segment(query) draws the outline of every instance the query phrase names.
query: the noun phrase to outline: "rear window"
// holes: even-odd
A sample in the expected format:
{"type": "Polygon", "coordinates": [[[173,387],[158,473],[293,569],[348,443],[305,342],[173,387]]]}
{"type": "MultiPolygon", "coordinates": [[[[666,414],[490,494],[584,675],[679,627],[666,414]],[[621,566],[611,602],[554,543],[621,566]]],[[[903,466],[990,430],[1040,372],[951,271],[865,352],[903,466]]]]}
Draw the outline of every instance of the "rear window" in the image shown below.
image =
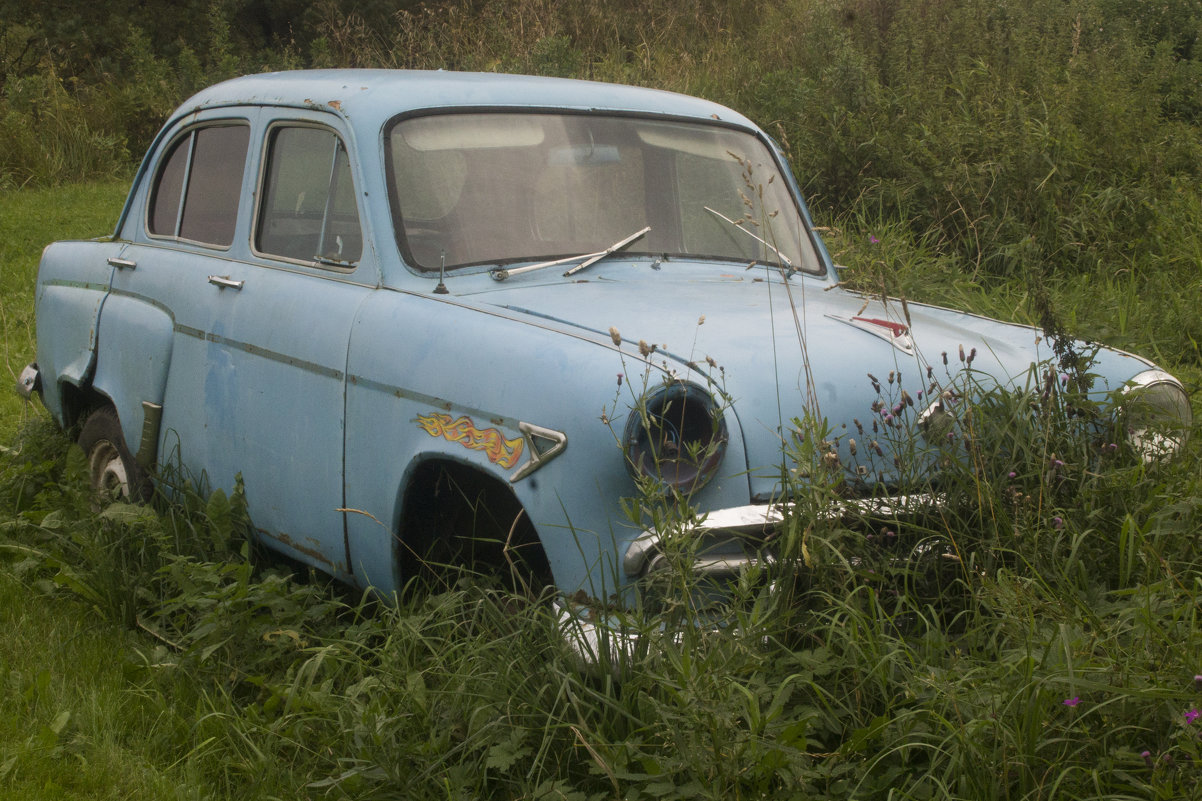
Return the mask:
{"type": "Polygon", "coordinates": [[[186,240],[218,247],[227,247],[232,244],[237,218],[249,138],[249,127],[244,124],[223,124],[193,128],[172,143],[164,158],[152,188],[147,226],[152,236],[186,240]]]}

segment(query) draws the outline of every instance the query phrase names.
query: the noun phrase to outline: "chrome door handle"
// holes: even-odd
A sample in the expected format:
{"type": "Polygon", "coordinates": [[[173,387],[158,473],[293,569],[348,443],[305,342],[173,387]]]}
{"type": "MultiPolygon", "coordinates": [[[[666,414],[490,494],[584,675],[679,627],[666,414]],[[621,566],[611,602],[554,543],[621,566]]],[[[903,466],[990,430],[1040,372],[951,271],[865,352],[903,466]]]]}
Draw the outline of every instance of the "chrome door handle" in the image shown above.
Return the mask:
{"type": "Polygon", "coordinates": [[[136,268],[136,262],[130,260],[114,257],[109,257],[106,262],[111,266],[118,269],[128,269],[132,270],[136,268]]]}
{"type": "Polygon", "coordinates": [[[227,276],[209,275],[208,282],[221,288],[227,288],[239,290],[243,287],[244,282],[240,280],[234,280],[227,276]]]}

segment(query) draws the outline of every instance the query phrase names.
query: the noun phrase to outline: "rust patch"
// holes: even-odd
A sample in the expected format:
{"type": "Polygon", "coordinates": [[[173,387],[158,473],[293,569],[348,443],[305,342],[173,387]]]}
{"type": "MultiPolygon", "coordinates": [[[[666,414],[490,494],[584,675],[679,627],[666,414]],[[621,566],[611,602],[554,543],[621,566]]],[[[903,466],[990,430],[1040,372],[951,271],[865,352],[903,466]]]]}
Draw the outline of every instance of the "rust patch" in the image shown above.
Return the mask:
{"type": "Polygon", "coordinates": [[[338,566],[327,558],[318,550],[314,548],[305,546],[295,541],[285,533],[281,532],[272,533],[260,529],[259,531],[266,536],[275,539],[284,544],[306,555],[323,564],[328,565],[332,570],[337,570],[338,566]]]}

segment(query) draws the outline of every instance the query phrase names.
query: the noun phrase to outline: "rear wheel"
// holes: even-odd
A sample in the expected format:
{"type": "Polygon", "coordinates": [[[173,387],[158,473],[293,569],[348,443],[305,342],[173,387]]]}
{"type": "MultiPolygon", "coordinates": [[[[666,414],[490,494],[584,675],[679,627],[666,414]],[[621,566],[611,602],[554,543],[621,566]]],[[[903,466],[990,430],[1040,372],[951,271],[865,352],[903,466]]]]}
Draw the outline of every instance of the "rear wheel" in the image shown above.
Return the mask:
{"type": "Polygon", "coordinates": [[[77,441],[87,459],[90,484],[94,492],[106,498],[136,501],[146,500],[149,494],[150,484],[145,471],[138,465],[126,446],[119,419],[112,406],[104,406],[92,412],[85,420],[77,441]]]}

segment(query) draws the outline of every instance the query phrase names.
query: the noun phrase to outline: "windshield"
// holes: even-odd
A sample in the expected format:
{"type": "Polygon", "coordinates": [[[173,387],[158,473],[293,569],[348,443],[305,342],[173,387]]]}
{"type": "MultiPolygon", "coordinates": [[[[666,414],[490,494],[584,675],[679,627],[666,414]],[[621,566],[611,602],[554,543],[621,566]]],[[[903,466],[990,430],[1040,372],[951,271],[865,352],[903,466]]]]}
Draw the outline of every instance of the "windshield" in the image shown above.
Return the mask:
{"type": "Polygon", "coordinates": [[[588,114],[456,113],[407,118],[393,125],[387,136],[389,178],[398,242],[408,261],[421,270],[544,261],[596,253],[648,226],[651,230],[623,252],[668,258],[708,258],[774,264],[814,273],[824,272],[794,202],[767,147],[751,134],[719,125],[588,114]]]}

